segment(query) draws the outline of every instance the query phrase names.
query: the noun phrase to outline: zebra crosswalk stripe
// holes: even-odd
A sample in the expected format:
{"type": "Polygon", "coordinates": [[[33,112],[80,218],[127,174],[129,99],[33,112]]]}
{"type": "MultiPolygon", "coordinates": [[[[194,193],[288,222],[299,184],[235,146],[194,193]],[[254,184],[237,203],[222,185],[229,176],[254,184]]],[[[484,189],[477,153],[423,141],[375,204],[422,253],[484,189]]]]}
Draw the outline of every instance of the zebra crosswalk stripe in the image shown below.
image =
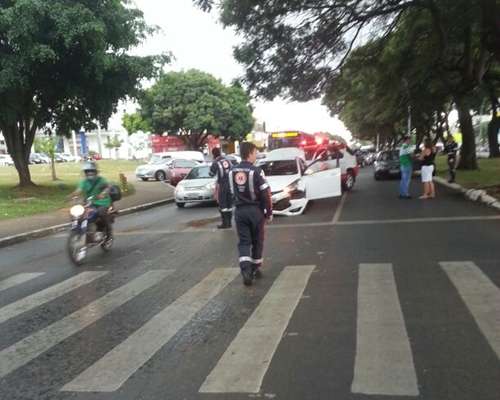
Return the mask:
{"type": "Polygon", "coordinates": [[[239,273],[239,268],[220,268],[214,270],[203,280],[155,316],[133,334],[61,389],[64,391],[93,392],[111,392],[119,389],[127,379],[145,363],[162,347],[212,299],[224,289],[239,273]]]}
{"type": "Polygon", "coordinates": [[[20,273],[0,281],[0,291],[6,290],[21,284],[38,277],[44,275],[44,273],[20,273]]]}
{"type": "Polygon", "coordinates": [[[462,262],[440,262],[440,265],[456,288],[459,294],[475,320],[480,330],[485,337],[496,354],[500,359],[500,290],[478,267],[475,263],[468,261],[462,262]]]}
{"type": "Polygon", "coordinates": [[[108,271],[86,271],[57,284],[19,300],[15,302],[0,308],[0,324],[21,314],[47,303],[72,291],[80,287],[90,283],[108,274],[108,271]]]}
{"type": "Polygon", "coordinates": [[[309,265],[305,266],[289,266],[283,270],[269,291],[223,355],[200,388],[200,393],[258,393],[265,375],[280,341],[291,317],[302,295],[311,274],[316,266],[309,265]]]}
{"type": "Polygon", "coordinates": [[[35,333],[0,351],[0,379],[20,367],[24,365],[51,348],[74,334],[82,330],[127,302],[149,288],[155,285],[169,274],[173,272],[172,270],[157,270],[147,272],[128,283],[112,291],[84,307],[60,320],[35,333]]]}
{"type": "Polygon", "coordinates": [[[351,389],[353,393],[376,395],[409,396],[418,396],[419,392],[412,354],[397,291],[396,285],[391,264],[360,264],[359,271],[357,313],[357,337],[354,376],[351,389]]]}

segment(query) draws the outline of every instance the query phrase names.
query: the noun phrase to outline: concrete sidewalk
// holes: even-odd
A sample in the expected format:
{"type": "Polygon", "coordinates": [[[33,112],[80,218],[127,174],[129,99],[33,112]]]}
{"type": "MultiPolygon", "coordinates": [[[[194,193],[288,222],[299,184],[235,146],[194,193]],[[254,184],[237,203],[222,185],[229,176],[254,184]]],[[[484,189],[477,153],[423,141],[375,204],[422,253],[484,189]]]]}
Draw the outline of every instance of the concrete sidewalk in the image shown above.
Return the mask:
{"type": "MultiPolygon", "coordinates": [[[[0,221],[0,241],[4,238],[63,224],[69,222],[68,208],[52,212],[2,221],[0,221]]],[[[138,181],[132,176],[127,177],[135,188],[135,194],[125,197],[120,201],[116,203],[118,210],[125,209],[172,198],[174,190],[170,185],[158,182],[146,182],[138,181]]]]}

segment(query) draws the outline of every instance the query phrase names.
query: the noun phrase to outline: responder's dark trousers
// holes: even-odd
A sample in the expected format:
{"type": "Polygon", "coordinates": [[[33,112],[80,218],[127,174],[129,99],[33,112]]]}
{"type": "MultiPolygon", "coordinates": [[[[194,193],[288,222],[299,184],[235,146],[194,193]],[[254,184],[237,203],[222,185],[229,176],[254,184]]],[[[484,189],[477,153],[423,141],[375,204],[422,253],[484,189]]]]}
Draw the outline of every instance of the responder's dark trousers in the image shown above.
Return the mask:
{"type": "Polygon", "coordinates": [[[456,174],[456,158],[449,157],[448,159],[449,175],[449,182],[455,182],[456,174]]]}
{"type": "Polygon", "coordinates": [[[232,214],[232,195],[230,189],[229,184],[219,185],[218,192],[218,203],[223,225],[227,226],[231,226],[232,214]]]}
{"type": "Polygon", "coordinates": [[[239,265],[242,270],[252,269],[256,269],[261,266],[264,246],[265,216],[259,206],[251,205],[245,206],[237,206],[235,213],[235,219],[237,231],[239,239],[238,247],[239,255],[239,265]]]}

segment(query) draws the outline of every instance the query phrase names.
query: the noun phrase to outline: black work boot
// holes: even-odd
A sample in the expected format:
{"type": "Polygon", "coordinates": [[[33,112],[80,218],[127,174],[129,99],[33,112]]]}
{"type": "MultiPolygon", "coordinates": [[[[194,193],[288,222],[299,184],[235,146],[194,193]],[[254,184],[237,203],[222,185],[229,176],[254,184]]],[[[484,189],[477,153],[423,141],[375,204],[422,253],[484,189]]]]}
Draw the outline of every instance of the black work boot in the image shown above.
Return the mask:
{"type": "Polygon", "coordinates": [[[231,225],[231,221],[232,217],[231,213],[225,212],[222,213],[222,224],[216,227],[219,229],[228,229],[232,227],[231,225]]]}
{"type": "Polygon", "coordinates": [[[245,268],[241,270],[241,272],[243,279],[243,284],[246,286],[251,286],[253,282],[253,272],[251,268],[245,268]]]}
{"type": "Polygon", "coordinates": [[[254,266],[253,269],[253,275],[255,279],[261,279],[263,276],[260,266],[254,266]]]}
{"type": "Polygon", "coordinates": [[[226,228],[225,225],[226,224],[225,219],[225,213],[221,212],[220,213],[221,217],[221,221],[222,221],[220,225],[217,225],[217,229],[224,229],[226,228]]]}

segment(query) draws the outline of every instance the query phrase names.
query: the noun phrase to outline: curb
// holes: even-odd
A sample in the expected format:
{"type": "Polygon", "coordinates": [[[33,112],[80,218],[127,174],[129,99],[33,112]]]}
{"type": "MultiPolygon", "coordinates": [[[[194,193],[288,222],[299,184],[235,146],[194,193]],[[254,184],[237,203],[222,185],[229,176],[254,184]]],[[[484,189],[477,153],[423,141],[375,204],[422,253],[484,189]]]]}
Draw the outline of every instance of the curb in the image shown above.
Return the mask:
{"type": "MultiPolygon", "coordinates": [[[[0,248],[6,247],[29,240],[39,238],[60,232],[65,230],[70,227],[70,223],[63,223],[65,224],[60,224],[15,235],[2,238],[0,238],[0,248]]],[[[168,198],[168,199],[147,203],[131,207],[118,211],[118,216],[123,216],[146,210],[160,206],[170,204],[175,202],[175,198],[168,198]]]]}
{"type": "Polygon", "coordinates": [[[436,176],[433,180],[441,185],[458,192],[463,194],[468,200],[481,203],[492,208],[494,208],[500,211],[500,200],[489,195],[483,190],[471,189],[467,189],[458,184],[454,183],[448,183],[445,179],[436,176]]]}

